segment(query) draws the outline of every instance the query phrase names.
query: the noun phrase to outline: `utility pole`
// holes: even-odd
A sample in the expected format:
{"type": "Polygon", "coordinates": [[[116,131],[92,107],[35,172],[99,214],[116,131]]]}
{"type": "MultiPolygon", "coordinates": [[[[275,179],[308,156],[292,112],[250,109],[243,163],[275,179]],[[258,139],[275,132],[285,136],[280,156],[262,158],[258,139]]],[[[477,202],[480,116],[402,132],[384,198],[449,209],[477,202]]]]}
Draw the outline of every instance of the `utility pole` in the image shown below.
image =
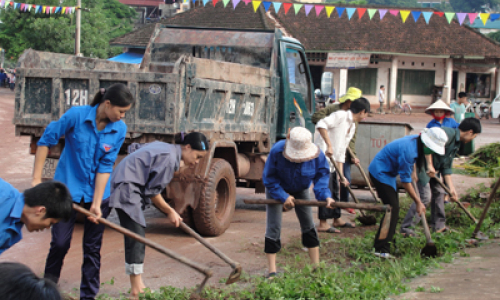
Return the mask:
{"type": "Polygon", "coordinates": [[[80,49],[80,41],[81,21],[81,0],[77,0],[76,15],[76,24],[75,43],[75,55],[80,56],[81,56],[80,49]]]}

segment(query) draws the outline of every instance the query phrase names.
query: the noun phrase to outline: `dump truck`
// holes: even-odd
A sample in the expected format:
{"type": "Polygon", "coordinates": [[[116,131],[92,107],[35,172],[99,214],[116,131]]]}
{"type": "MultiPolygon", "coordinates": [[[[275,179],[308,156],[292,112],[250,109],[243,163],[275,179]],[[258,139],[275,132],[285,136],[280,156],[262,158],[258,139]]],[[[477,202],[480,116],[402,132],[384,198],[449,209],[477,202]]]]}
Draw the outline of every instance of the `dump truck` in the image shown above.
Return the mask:
{"type": "MultiPolygon", "coordinates": [[[[50,121],[58,119],[72,106],[89,104],[99,88],[105,88],[115,83],[125,83],[136,97],[136,102],[123,120],[129,129],[118,160],[127,154],[127,147],[132,143],[148,143],[156,140],[173,143],[175,133],[199,131],[205,134],[210,141],[210,153],[193,169],[182,169],[164,191],[164,197],[198,233],[208,236],[219,236],[229,227],[235,208],[237,187],[253,188],[257,192],[264,192],[262,174],[267,155],[275,141],[285,138],[290,127],[304,126],[314,133],[311,117],[315,107],[312,80],[304,48],[298,40],[284,36],[279,29],[272,31],[240,30],[176,27],[157,24],[140,65],[134,65],[71,55],[26,50],[18,60],[14,123],[17,135],[31,135],[31,154],[36,153],[36,144],[50,121]]],[[[51,148],[44,169],[44,178],[51,178],[64,145],[64,138],[57,145],[51,148]]],[[[322,82],[326,94],[331,82],[322,82]]]]}

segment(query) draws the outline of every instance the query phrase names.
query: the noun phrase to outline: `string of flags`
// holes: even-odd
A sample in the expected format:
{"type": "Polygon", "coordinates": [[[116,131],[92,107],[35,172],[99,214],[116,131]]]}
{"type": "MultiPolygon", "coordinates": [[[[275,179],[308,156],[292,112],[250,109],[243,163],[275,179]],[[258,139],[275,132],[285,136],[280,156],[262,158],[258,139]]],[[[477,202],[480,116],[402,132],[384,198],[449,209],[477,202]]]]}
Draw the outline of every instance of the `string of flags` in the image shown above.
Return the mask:
{"type": "MultiPolygon", "coordinates": [[[[456,17],[461,26],[467,18],[471,25],[479,17],[485,26],[488,20],[494,21],[500,18],[500,13],[461,13],[450,12],[414,11],[402,9],[386,9],[364,8],[356,8],[336,7],[332,5],[311,4],[275,2],[256,0],[201,0],[204,6],[211,1],[214,7],[219,1],[223,1],[224,9],[231,1],[234,10],[240,2],[244,2],[246,6],[251,2],[255,13],[262,4],[266,12],[272,7],[277,14],[282,7],[286,16],[292,7],[296,16],[303,6],[307,17],[313,9],[317,18],[324,9],[328,18],[330,18],[334,10],[335,10],[340,18],[345,12],[350,21],[357,11],[359,20],[366,14],[371,21],[378,10],[381,21],[388,13],[395,16],[400,15],[402,22],[405,23],[410,15],[416,23],[421,16],[428,25],[431,17],[445,17],[449,24],[456,17]]],[[[199,0],[191,0],[194,3],[199,0]]],[[[190,0],[183,0],[185,3],[190,0]]]]}
{"type": "Polygon", "coordinates": [[[11,2],[13,1],[0,0],[0,7],[5,9],[10,8],[15,10],[19,10],[22,12],[29,12],[33,9],[35,13],[41,13],[50,15],[51,14],[73,14],[78,7],[70,7],[52,6],[38,5],[23,3],[11,2]]]}

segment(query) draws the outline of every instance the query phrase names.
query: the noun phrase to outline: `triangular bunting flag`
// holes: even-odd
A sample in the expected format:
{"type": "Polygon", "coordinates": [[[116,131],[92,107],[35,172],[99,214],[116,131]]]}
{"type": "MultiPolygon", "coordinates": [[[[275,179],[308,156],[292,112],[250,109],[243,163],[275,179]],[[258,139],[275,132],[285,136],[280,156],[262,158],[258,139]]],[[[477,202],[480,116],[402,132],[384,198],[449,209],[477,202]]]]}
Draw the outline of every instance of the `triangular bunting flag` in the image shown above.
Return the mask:
{"type": "Polygon", "coordinates": [[[40,10],[40,6],[38,5],[36,5],[35,9],[35,13],[39,13],[37,12],[40,10]]]}
{"type": "Polygon", "coordinates": [[[56,12],[56,8],[58,7],[53,7],[52,6],[51,13],[55,13],[56,12]]]}
{"type": "Polygon", "coordinates": [[[305,9],[305,13],[307,17],[308,15],[314,6],[315,5],[307,4],[305,6],[304,4],[305,9]]]}
{"type": "Polygon", "coordinates": [[[433,13],[439,16],[439,17],[443,17],[444,16],[444,12],[435,12],[433,13]]]}
{"type": "Polygon", "coordinates": [[[348,16],[349,21],[354,13],[355,13],[356,9],[357,8],[346,8],[346,9],[348,16]]]}
{"type": "Polygon", "coordinates": [[[219,0],[212,0],[212,1],[214,8],[219,0]]]}
{"type": "Polygon", "coordinates": [[[56,13],[61,13],[62,9],[62,7],[58,7],[56,10],[56,13]]]}
{"type": "Polygon", "coordinates": [[[263,3],[266,13],[270,7],[272,3],[267,1],[264,1],[263,3]]]}
{"type": "Polygon", "coordinates": [[[260,5],[262,1],[255,1],[253,0],[252,3],[254,10],[254,12],[256,12],[260,5]]]}
{"type": "Polygon", "coordinates": [[[27,11],[30,12],[32,7],[34,6],[28,4],[27,7],[27,11]]]}
{"type": "Polygon", "coordinates": [[[467,13],[456,13],[458,20],[460,25],[462,25],[467,15],[467,13]]]}
{"type": "Polygon", "coordinates": [[[19,3],[15,3],[14,1],[14,9],[16,9],[21,5],[19,3]]]}
{"type": "Polygon", "coordinates": [[[5,0],[1,0],[0,3],[0,7],[3,7],[5,4],[5,0]]]}
{"type": "Polygon", "coordinates": [[[496,13],[497,14],[490,14],[490,20],[493,21],[494,21],[500,18],[500,14],[496,13]]]}
{"type": "Polygon", "coordinates": [[[379,9],[380,20],[382,20],[388,11],[387,9],[379,9]]]}
{"type": "Polygon", "coordinates": [[[410,11],[408,10],[401,10],[400,12],[401,18],[403,23],[405,23],[410,13],[410,11]]]}
{"type": "Polygon", "coordinates": [[[208,0],[203,0],[203,2],[202,0],[203,6],[207,6],[205,5],[210,1],[208,0]]]}
{"type": "MultiPolygon", "coordinates": [[[[230,0],[222,0],[223,2],[224,9],[226,7],[230,0]]],[[[193,0],[195,1],[197,0],[193,0]]]]}
{"type": "Polygon", "coordinates": [[[30,5],[29,4],[25,4],[24,9],[24,10],[26,13],[29,9],[30,5]]]}
{"type": "Polygon", "coordinates": [[[5,8],[9,5],[9,3],[7,0],[4,5],[4,9],[5,8]]]}
{"type": "Polygon", "coordinates": [[[367,9],[365,8],[359,8],[357,9],[359,18],[360,20],[365,13],[367,9]]]}
{"type": "Polygon", "coordinates": [[[368,13],[370,20],[372,19],[377,10],[378,9],[368,9],[368,13]]]}
{"type": "Polygon", "coordinates": [[[477,17],[477,13],[468,13],[469,21],[471,25],[475,22],[475,20],[477,17]]]}
{"type": "Polygon", "coordinates": [[[46,11],[46,6],[43,6],[42,9],[42,13],[45,13],[46,11]]]}
{"type": "Polygon", "coordinates": [[[432,17],[433,13],[434,12],[422,12],[422,14],[427,24],[429,24],[430,18],[432,17]]]}
{"type": "Polygon", "coordinates": [[[340,18],[345,10],[345,8],[343,7],[338,7],[336,8],[339,18],[340,18]]]}
{"type": "Polygon", "coordinates": [[[393,16],[397,16],[399,12],[399,10],[394,9],[390,9],[392,10],[389,10],[390,14],[395,15],[393,16]]]}
{"type": "Polygon", "coordinates": [[[325,8],[328,18],[330,18],[331,14],[335,8],[334,6],[326,6],[326,8],[325,8]]]}
{"type": "Polygon", "coordinates": [[[25,5],[23,2],[20,7],[21,10],[23,10],[25,6],[25,5]]]}
{"type": "Polygon", "coordinates": [[[51,11],[51,7],[49,6],[47,6],[46,9],[46,14],[50,15],[51,11]]]}
{"type": "Polygon", "coordinates": [[[66,7],[63,7],[62,10],[62,12],[60,13],[65,14],[66,12],[66,7]]]}
{"type": "Polygon", "coordinates": [[[482,19],[483,25],[486,25],[486,23],[489,18],[490,14],[488,13],[481,13],[479,14],[481,21],[482,19]]]}
{"type": "Polygon", "coordinates": [[[447,18],[449,25],[453,19],[455,15],[455,13],[451,12],[452,13],[448,12],[446,14],[445,12],[446,20],[447,18]]]}
{"type": "Polygon", "coordinates": [[[278,13],[282,4],[281,2],[273,2],[274,9],[276,14],[278,13]]]}
{"type": "Polygon", "coordinates": [[[296,16],[297,14],[300,10],[303,5],[304,4],[293,4],[296,16]]]}
{"type": "Polygon", "coordinates": [[[283,3],[285,14],[286,15],[291,7],[293,5],[290,3],[283,3]]]}
{"type": "Polygon", "coordinates": [[[251,0],[244,0],[242,1],[246,4],[244,5],[249,5],[247,4],[251,3],[251,0]]]}
{"type": "Polygon", "coordinates": [[[237,5],[238,5],[241,0],[232,0],[233,8],[234,9],[235,9],[237,5]]]}
{"type": "Polygon", "coordinates": [[[419,11],[413,11],[411,12],[415,22],[417,22],[421,14],[421,12],[419,11]]]}
{"type": "Polygon", "coordinates": [[[315,10],[317,18],[318,17],[323,9],[325,7],[322,5],[315,5],[315,10]]]}
{"type": "Polygon", "coordinates": [[[71,7],[67,7],[66,12],[66,14],[71,14],[72,10],[71,11],[71,7]]]}

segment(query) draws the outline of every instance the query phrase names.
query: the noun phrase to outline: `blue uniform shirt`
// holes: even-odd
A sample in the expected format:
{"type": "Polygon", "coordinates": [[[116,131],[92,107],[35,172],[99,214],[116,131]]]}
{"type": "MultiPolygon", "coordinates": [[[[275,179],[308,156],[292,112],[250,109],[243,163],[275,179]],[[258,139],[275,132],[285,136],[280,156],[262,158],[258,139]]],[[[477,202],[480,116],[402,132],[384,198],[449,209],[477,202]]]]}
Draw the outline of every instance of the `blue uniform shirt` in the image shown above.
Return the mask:
{"type": "Polygon", "coordinates": [[[290,193],[298,192],[308,189],[313,182],[314,184],[314,191],[317,200],[326,200],[326,198],[331,198],[331,193],[328,184],[329,184],[330,168],[322,151],[317,158],[303,163],[297,163],[291,162],[284,157],[283,153],[286,140],[283,140],[276,143],[272,148],[266,162],[263,173],[263,182],[273,199],[279,200],[284,203],[288,197],[290,193]]]}
{"type": "Polygon", "coordinates": [[[408,183],[412,181],[411,174],[413,170],[413,166],[416,161],[418,156],[417,141],[418,135],[411,135],[396,140],[386,145],[383,149],[378,152],[370,164],[368,169],[371,175],[380,182],[393,187],[397,191],[396,182],[397,184],[396,177],[399,173],[401,182],[408,183]]]}
{"type": "Polygon", "coordinates": [[[442,124],[434,119],[430,121],[427,125],[427,128],[439,127],[443,127],[458,128],[459,124],[452,118],[445,117],[442,124]]]}
{"type": "Polygon", "coordinates": [[[21,230],[24,224],[20,221],[24,206],[24,196],[11,185],[2,179],[0,177],[0,254],[18,242],[22,239],[22,234],[21,230]]]}
{"type": "MultiPolygon", "coordinates": [[[[94,107],[88,106],[72,107],[57,121],[50,122],[37,145],[50,147],[57,144],[61,137],[65,136],[65,146],[58,163],[55,174],[54,179],[65,183],[68,187],[75,202],[79,203],[83,197],[86,203],[92,202],[95,188],[95,178],[97,173],[111,173],[119,151],[125,138],[127,126],[121,121],[108,123],[102,131],[98,132],[95,119],[98,105],[94,107]]],[[[108,180],[103,197],[104,200],[110,196],[110,181],[108,180]]]]}

